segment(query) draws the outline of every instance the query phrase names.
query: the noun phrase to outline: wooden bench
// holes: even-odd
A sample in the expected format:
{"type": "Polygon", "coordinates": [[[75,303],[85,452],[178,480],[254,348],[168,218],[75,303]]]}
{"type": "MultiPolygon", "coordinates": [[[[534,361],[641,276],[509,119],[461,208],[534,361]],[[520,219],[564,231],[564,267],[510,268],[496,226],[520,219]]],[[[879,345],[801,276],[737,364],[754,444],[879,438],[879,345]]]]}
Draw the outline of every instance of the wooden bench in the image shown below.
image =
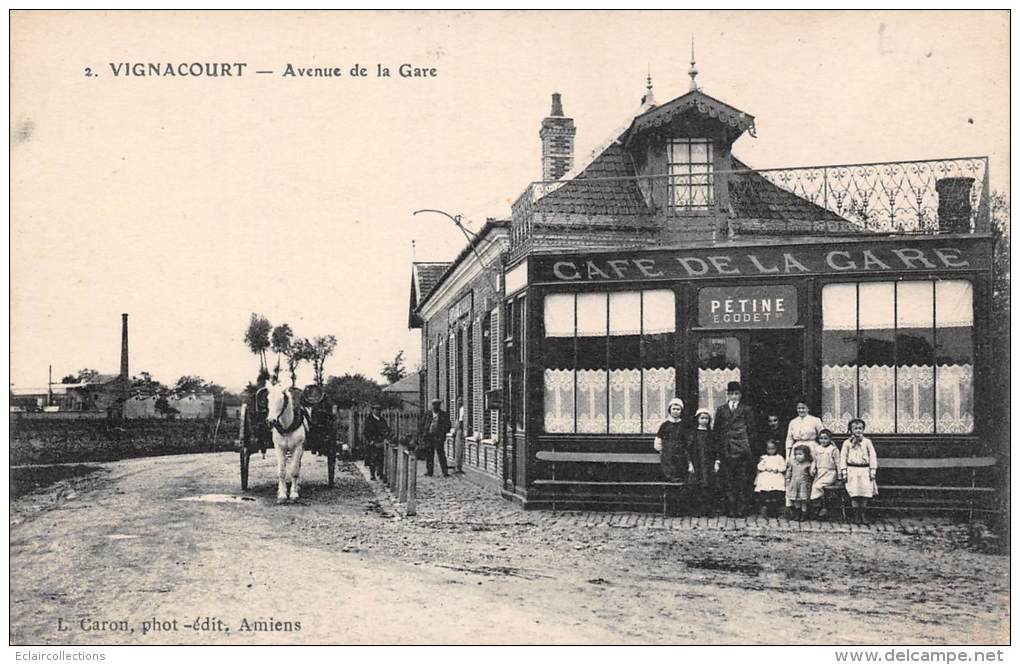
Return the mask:
{"type": "MultiPolygon", "coordinates": [[[[956,458],[883,458],[879,460],[879,471],[886,469],[902,469],[906,470],[943,469],[952,470],[971,469],[971,482],[969,486],[913,485],[900,485],[878,484],[879,498],[884,492],[921,492],[946,493],[952,496],[966,495],[966,505],[962,509],[967,511],[969,518],[973,518],[974,513],[981,510],[974,507],[976,497],[993,494],[997,488],[977,486],[977,470],[994,467],[998,460],[994,457],[958,457],[956,458]]],[[[826,501],[834,493],[839,495],[842,516],[845,522],[846,501],[848,497],[841,484],[832,488],[826,488],[826,501]]],[[[937,508],[920,506],[917,510],[961,510],[961,508],[937,508]]],[[[901,510],[910,510],[911,506],[894,508],[901,510]]]]}
{"type": "Polygon", "coordinates": [[[552,462],[585,462],[608,463],[649,464],[660,464],[660,455],[656,453],[613,453],[591,452],[545,451],[539,451],[536,455],[537,459],[552,462]]]}
{"type": "MultiPolygon", "coordinates": [[[[659,453],[616,453],[594,452],[540,451],[536,453],[537,459],[548,462],[623,464],[635,464],[658,465],[662,462],[659,453]]],[[[533,482],[536,486],[568,488],[572,487],[610,490],[616,488],[649,488],[661,490],[658,497],[661,501],[663,513],[667,512],[669,490],[678,490],[684,488],[686,483],[663,481],[609,481],[555,480],[538,479],[533,482]]]]}

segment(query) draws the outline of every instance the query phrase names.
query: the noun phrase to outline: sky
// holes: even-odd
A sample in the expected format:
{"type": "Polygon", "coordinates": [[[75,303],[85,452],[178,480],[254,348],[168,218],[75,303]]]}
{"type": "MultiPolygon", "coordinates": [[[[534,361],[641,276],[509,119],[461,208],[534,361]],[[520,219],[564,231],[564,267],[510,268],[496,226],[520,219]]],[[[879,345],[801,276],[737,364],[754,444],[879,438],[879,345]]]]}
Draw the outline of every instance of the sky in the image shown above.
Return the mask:
{"type": "Polygon", "coordinates": [[[577,155],[590,151],[636,112],[650,70],[659,104],[687,92],[691,36],[703,91],[755,116],[758,138],[745,135],[733,146],[736,156],[756,168],[988,155],[993,189],[1009,191],[1009,109],[1008,12],[989,12],[282,12],[14,12],[11,21],[11,382],[18,387],[45,386],[50,364],[56,379],[85,367],[114,374],[119,368],[121,312],[130,313],[130,373],[148,372],[167,384],[189,373],[237,390],[255,377],[259,365],[242,340],[252,311],[289,324],[299,336],[335,335],[339,342],[326,374],[360,372],[378,380],[382,363],[403,349],[411,369],[420,361],[420,333],[406,327],[412,261],[450,261],[465,244],[462,234],[442,215],[411,215],[423,207],[461,214],[475,230],[489,217],[508,218],[510,202],[541,175],[538,130],[556,91],[577,128],[577,155]],[[245,62],[241,78],[115,77],[109,63],[245,62]],[[282,77],[286,65],[343,68],[340,78],[282,77]],[[401,78],[396,69],[403,63],[438,70],[434,78],[401,78]],[[391,78],[373,76],[378,63],[390,68],[391,78]],[[369,76],[350,77],[354,65],[365,67],[369,76]]]}

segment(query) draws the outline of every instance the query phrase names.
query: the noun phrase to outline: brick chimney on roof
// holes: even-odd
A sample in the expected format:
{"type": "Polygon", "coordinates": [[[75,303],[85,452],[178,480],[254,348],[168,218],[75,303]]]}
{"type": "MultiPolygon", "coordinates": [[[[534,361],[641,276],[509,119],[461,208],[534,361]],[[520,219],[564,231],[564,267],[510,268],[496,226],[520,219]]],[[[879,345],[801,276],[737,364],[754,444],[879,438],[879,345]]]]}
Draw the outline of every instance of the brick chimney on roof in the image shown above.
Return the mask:
{"type": "Polygon", "coordinates": [[[574,139],[576,132],[573,119],[564,117],[560,93],[552,93],[552,106],[550,115],[543,120],[539,135],[542,142],[542,181],[557,180],[573,168],[574,146],[574,139]]]}
{"type": "Polygon", "coordinates": [[[122,339],[121,352],[120,373],[120,377],[125,380],[129,379],[128,342],[128,313],[122,313],[122,339]]]}

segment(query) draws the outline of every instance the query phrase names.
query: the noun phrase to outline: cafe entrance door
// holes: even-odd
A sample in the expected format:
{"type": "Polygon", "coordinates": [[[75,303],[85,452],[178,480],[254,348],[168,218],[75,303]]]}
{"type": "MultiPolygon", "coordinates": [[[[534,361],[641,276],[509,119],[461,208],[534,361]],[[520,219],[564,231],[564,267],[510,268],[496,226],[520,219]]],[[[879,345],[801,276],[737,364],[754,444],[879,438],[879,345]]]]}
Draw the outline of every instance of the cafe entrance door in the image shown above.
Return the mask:
{"type": "Polygon", "coordinates": [[[776,413],[784,424],[794,417],[797,398],[804,392],[803,352],[803,332],[799,329],[777,330],[733,331],[716,331],[698,334],[696,338],[696,357],[698,400],[698,408],[707,408],[714,414],[716,408],[726,402],[726,386],[731,380],[742,383],[744,401],[753,406],[763,424],[768,413],[776,413]]]}

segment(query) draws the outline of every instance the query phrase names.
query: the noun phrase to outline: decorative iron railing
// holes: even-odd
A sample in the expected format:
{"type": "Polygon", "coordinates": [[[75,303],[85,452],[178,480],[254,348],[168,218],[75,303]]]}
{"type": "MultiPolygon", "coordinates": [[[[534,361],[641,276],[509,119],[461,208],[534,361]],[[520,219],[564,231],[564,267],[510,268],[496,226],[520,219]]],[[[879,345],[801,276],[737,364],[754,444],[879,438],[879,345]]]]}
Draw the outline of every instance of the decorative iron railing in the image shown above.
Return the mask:
{"type": "Polygon", "coordinates": [[[533,182],[512,206],[511,243],[516,246],[529,241],[537,213],[546,213],[542,223],[555,225],[556,215],[599,219],[626,227],[629,220],[663,217],[701,217],[722,219],[732,232],[751,229],[756,233],[779,232],[927,234],[942,233],[967,233],[989,229],[988,157],[962,157],[945,159],[761,169],[740,169],[699,173],[580,179],[533,182]]]}

